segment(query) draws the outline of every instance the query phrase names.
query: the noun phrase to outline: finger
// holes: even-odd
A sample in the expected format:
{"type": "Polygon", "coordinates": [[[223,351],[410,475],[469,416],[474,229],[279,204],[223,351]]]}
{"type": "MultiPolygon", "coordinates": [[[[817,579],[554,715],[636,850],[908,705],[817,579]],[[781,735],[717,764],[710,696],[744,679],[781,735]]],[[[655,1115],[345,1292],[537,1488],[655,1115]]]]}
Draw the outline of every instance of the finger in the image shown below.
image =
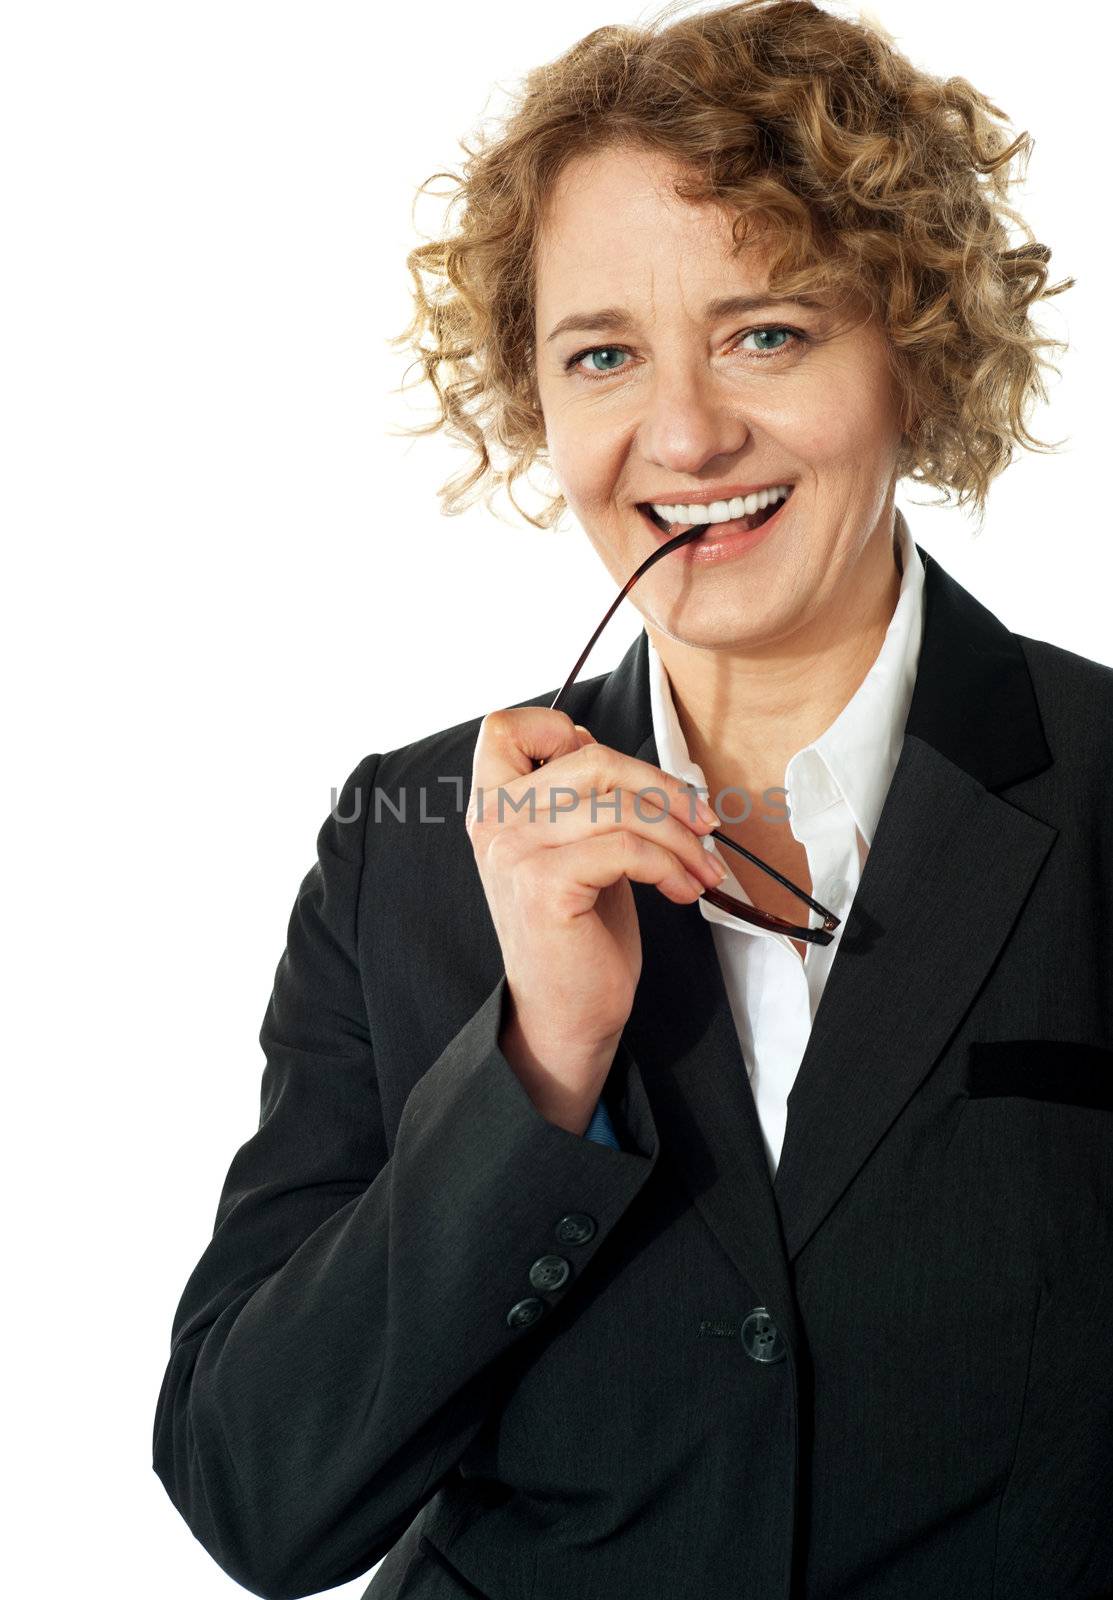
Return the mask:
{"type": "Polygon", "coordinates": [[[512,707],[490,713],[482,720],[473,759],[473,787],[491,788],[531,773],[535,759],[549,760],[580,749],[580,738],[571,719],[566,713],[543,707],[512,707]]]}
{"type": "Polygon", "coordinates": [[[690,903],[703,893],[704,884],[688,872],[676,855],[656,842],[624,829],[597,835],[566,845],[553,855],[553,872],[534,878],[541,886],[538,892],[547,899],[550,913],[577,916],[593,909],[599,892],[623,879],[654,885],[668,898],[679,903],[690,903]]]}
{"type": "Polygon", "coordinates": [[[546,799],[536,796],[532,812],[528,803],[519,811],[504,803],[501,809],[501,828],[532,828],[541,847],[556,848],[596,834],[627,828],[669,849],[692,872],[710,886],[717,886],[726,874],[720,862],[696,834],[655,797],[618,789],[604,796],[583,797],[570,790],[562,793],[558,786],[551,786],[546,799]]]}
{"type": "Polygon", "coordinates": [[[550,795],[553,789],[573,790],[587,800],[594,793],[601,802],[617,788],[629,789],[645,806],[660,805],[701,836],[720,823],[714,812],[701,798],[693,785],[659,767],[593,741],[575,750],[550,760],[540,772],[503,784],[509,801],[515,807],[527,804],[531,793],[535,795],[534,804],[538,810],[548,810],[551,804],[550,795]]]}

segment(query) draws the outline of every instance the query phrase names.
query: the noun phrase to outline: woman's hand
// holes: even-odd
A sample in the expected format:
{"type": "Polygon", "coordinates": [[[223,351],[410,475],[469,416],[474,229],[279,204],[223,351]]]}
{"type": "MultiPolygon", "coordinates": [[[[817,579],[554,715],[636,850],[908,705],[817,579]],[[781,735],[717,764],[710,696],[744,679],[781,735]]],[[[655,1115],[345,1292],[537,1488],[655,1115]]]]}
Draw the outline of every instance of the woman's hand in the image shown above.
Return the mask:
{"type": "Polygon", "coordinates": [[[498,1043],[543,1116],[580,1135],[586,1129],[631,1010],[643,960],[631,881],[653,884],[676,903],[690,903],[726,875],[700,841],[718,821],[689,785],[654,766],[599,744],[562,711],[526,706],[497,711],[483,719],[475,752],[466,826],[503,955],[510,997],[498,1043]]]}

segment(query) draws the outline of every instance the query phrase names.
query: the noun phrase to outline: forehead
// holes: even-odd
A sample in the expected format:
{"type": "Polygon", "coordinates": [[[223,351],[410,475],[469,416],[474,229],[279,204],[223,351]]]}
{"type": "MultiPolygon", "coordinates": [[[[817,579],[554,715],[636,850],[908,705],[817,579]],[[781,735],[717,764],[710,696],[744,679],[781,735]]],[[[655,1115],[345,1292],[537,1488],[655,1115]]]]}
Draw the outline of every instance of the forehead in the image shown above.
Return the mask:
{"type": "Polygon", "coordinates": [[[685,173],[674,161],[655,152],[610,148],[571,159],[560,173],[549,194],[535,248],[535,289],[539,314],[561,315],[560,301],[575,291],[628,299],[642,290],[687,288],[701,295],[705,283],[722,283],[725,274],[733,287],[761,288],[767,280],[767,247],[760,224],[743,250],[734,253],[730,214],[722,206],[679,199],[670,187],[685,173]]]}

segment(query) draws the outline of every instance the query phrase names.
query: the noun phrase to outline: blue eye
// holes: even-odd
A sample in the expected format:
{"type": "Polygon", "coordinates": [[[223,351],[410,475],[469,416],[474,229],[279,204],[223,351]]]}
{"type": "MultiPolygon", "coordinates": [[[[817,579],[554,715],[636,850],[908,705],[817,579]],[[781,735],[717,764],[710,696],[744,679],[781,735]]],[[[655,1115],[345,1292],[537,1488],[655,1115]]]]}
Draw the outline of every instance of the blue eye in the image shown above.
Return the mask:
{"type": "MultiPolygon", "coordinates": [[[[600,346],[584,352],[574,357],[568,365],[571,366],[590,356],[609,355],[621,355],[626,353],[622,348],[610,346],[600,346]]],[[[608,370],[621,370],[616,367],[612,367],[608,370]]]]}
{"type": "MultiPolygon", "coordinates": [[[[567,360],[565,370],[571,372],[577,369],[577,375],[590,381],[604,380],[612,374],[622,370],[625,362],[592,371],[579,367],[587,358],[624,356],[629,354],[628,347],[620,345],[603,345],[581,350],[567,360]]],[[[737,337],[735,348],[745,339],[751,336],[788,335],[787,341],[770,349],[749,351],[752,359],[763,360],[774,359],[792,348],[793,344],[806,345],[808,336],[794,329],[781,325],[768,325],[759,328],[751,329],[737,337]]]]}
{"type": "MultiPolygon", "coordinates": [[[[785,334],[791,332],[787,328],[767,327],[753,330],[742,337],[748,337],[752,334],[759,336],[773,334],[785,334]]],[[[755,353],[775,354],[776,350],[775,350],[755,353]]],[[[778,346],[777,349],[784,348],[784,346],[778,346]]]]}

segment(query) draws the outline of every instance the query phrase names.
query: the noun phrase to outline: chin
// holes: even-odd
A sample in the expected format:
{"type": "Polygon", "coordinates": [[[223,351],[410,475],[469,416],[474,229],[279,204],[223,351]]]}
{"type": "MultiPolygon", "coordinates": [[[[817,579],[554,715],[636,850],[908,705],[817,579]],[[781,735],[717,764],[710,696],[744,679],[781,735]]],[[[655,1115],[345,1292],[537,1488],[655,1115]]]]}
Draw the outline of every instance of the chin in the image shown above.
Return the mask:
{"type": "Polygon", "coordinates": [[[691,614],[691,608],[685,609],[683,602],[678,602],[676,606],[646,616],[646,622],[660,634],[680,644],[696,649],[720,649],[743,648],[757,642],[751,630],[740,631],[738,615],[703,616],[691,614]]]}

